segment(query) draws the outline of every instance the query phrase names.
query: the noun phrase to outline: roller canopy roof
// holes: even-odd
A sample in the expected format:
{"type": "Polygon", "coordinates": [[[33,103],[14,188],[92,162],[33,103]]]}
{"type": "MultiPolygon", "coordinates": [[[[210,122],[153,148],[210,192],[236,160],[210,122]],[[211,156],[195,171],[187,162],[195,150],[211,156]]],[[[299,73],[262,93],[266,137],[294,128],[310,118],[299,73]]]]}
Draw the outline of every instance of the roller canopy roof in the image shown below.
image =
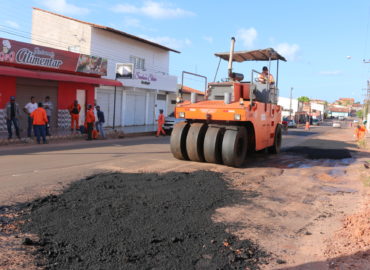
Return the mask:
{"type": "MultiPolygon", "coordinates": [[[[287,60],[273,49],[271,48],[267,48],[267,49],[248,51],[242,51],[234,52],[233,57],[233,61],[237,62],[252,61],[268,61],[270,57],[271,59],[272,60],[280,60],[285,61],[287,60]]],[[[224,53],[216,53],[215,56],[217,56],[227,61],[229,60],[229,55],[230,55],[229,51],[224,53]]]]}

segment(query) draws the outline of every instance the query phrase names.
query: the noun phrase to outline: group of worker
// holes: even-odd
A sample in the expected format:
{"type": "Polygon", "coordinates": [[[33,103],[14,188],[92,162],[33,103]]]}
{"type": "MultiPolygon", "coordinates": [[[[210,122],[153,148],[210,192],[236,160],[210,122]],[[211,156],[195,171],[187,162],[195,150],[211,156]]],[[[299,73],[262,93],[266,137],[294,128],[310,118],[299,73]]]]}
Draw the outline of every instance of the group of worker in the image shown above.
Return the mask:
{"type": "MultiPolygon", "coordinates": [[[[46,136],[50,136],[50,132],[49,125],[51,118],[53,108],[53,104],[50,100],[50,96],[46,96],[44,102],[40,102],[36,103],[34,96],[31,96],[30,101],[24,106],[23,111],[27,116],[27,121],[28,125],[27,130],[27,137],[32,137],[32,128],[34,131],[34,133],[37,138],[37,142],[40,143],[42,138],[44,143],[46,143],[46,136]]],[[[19,105],[16,101],[14,96],[11,96],[9,101],[6,105],[5,109],[6,121],[8,133],[8,139],[12,139],[13,134],[12,130],[12,126],[14,126],[16,135],[20,140],[20,125],[19,127],[20,112],[19,105]]]]}
{"type": "MultiPolygon", "coordinates": [[[[27,130],[27,137],[32,137],[32,128],[38,144],[40,144],[42,139],[43,143],[47,144],[46,136],[51,136],[50,131],[50,124],[54,107],[49,96],[45,97],[44,102],[37,102],[35,97],[31,95],[30,100],[24,107],[23,111],[27,116],[27,121],[28,125],[27,130]]],[[[100,110],[100,106],[93,106],[88,104],[84,126],[87,134],[87,140],[91,140],[96,139],[99,135],[103,138],[105,138],[105,134],[103,126],[105,121],[104,117],[104,113],[100,110]]],[[[20,132],[20,126],[19,121],[21,116],[20,113],[20,108],[14,96],[11,96],[9,101],[5,107],[5,115],[8,133],[8,139],[12,139],[13,135],[13,126],[18,139],[21,139],[20,132]]],[[[81,107],[76,99],[68,108],[71,118],[71,130],[79,130],[79,118],[81,107]]]]}
{"type": "MultiPolygon", "coordinates": [[[[91,140],[96,139],[100,136],[104,139],[106,138],[105,133],[103,126],[105,121],[104,113],[100,110],[100,106],[98,106],[95,102],[93,107],[91,104],[87,104],[87,108],[85,120],[83,128],[87,134],[87,140],[91,140]]],[[[71,118],[71,131],[75,131],[80,129],[79,122],[81,107],[76,99],[68,108],[71,118]]]]}

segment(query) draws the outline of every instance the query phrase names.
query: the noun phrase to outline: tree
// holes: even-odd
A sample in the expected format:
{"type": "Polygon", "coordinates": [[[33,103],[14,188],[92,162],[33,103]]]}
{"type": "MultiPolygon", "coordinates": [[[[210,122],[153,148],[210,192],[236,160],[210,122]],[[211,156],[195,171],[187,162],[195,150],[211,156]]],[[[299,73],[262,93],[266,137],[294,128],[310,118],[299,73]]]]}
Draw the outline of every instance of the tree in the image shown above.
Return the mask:
{"type": "Polygon", "coordinates": [[[305,102],[310,102],[310,99],[306,96],[302,96],[298,98],[298,101],[300,102],[307,103],[305,102]]]}
{"type": "Polygon", "coordinates": [[[362,119],[363,115],[363,110],[360,110],[356,112],[357,117],[362,119]]]}

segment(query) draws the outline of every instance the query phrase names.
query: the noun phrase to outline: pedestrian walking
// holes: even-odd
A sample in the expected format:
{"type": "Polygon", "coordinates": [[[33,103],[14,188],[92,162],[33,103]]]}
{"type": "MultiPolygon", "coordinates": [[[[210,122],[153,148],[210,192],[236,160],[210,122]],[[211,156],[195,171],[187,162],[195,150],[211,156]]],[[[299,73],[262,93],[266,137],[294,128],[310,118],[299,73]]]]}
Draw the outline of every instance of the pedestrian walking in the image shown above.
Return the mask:
{"type": "Polygon", "coordinates": [[[78,100],[76,100],[68,107],[71,117],[71,130],[73,131],[78,129],[79,127],[79,116],[81,109],[81,107],[79,103],[78,105],[78,100]]]}
{"type": "Polygon", "coordinates": [[[88,136],[87,140],[91,140],[93,139],[92,136],[93,130],[94,128],[95,118],[93,110],[92,105],[89,104],[87,107],[86,120],[85,120],[87,128],[87,132],[88,136]]]}
{"type": "Polygon", "coordinates": [[[13,123],[14,127],[16,133],[16,135],[20,140],[19,121],[20,114],[19,110],[19,106],[18,103],[15,102],[15,97],[11,95],[10,100],[6,105],[6,121],[8,133],[8,139],[11,139],[12,137],[12,125],[13,123]]]}
{"type": "Polygon", "coordinates": [[[34,131],[37,141],[37,143],[40,144],[40,137],[42,137],[44,145],[45,144],[47,143],[46,138],[46,125],[48,122],[47,114],[45,108],[44,110],[43,105],[40,101],[38,104],[38,108],[31,113],[31,118],[32,116],[33,122],[34,131]]]}
{"type": "Polygon", "coordinates": [[[37,109],[38,107],[37,103],[35,101],[35,97],[31,95],[30,102],[26,104],[23,110],[28,116],[28,124],[27,133],[27,137],[31,137],[32,133],[33,124],[33,120],[31,116],[31,113],[37,109]]]}
{"type": "Polygon", "coordinates": [[[103,125],[104,125],[105,121],[104,113],[100,110],[100,106],[96,106],[97,116],[98,121],[96,122],[96,126],[99,133],[102,137],[103,138],[105,139],[105,133],[103,125]]]}
{"type": "Polygon", "coordinates": [[[163,131],[163,127],[165,120],[163,113],[163,111],[161,108],[159,111],[160,113],[158,117],[158,123],[156,136],[157,138],[160,134],[161,133],[162,133],[164,137],[166,134],[164,130],[163,131]]]}
{"type": "Polygon", "coordinates": [[[46,125],[46,136],[51,136],[50,132],[50,128],[52,112],[54,108],[49,96],[46,96],[45,99],[43,106],[47,114],[48,122],[46,125]]]}

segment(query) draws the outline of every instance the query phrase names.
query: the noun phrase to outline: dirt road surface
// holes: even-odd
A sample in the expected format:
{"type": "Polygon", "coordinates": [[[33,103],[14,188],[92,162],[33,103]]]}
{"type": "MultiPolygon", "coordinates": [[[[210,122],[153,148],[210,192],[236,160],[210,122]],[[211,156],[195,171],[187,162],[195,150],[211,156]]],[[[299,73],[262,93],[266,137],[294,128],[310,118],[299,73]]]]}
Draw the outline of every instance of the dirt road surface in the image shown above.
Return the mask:
{"type": "MultiPolygon", "coordinates": [[[[179,161],[172,158],[169,151],[168,138],[157,138],[145,137],[111,141],[84,142],[80,143],[4,148],[0,150],[0,206],[1,226],[0,257],[0,265],[14,265],[8,269],[39,268],[33,263],[40,260],[29,253],[38,249],[33,245],[19,247],[24,238],[36,239],[34,235],[18,231],[18,223],[24,221],[14,221],[21,213],[8,206],[23,202],[29,202],[39,197],[62,193],[70,183],[93,175],[110,174],[114,172],[124,175],[131,173],[142,175],[153,173],[160,175],[170,175],[177,172],[186,181],[187,175],[204,171],[219,173],[225,185],[218,194],[227,194],[224,199],[211,197],[217,201],[201,210],[210,219],[195,228],[222,228],[225,234],[216,233],[220,238],[236,237],[234,241],[250,241],[257,244],[257,250],[262,250],[271,255],[267,264],[254,264],[263,269],[370,269],[370,224],[368,220],[370,183],[369,152],[358,149],[353,140],[352,130],[327,127],[315,127],[309,133],[297,128],[284,137],[283,153],[276,156],[269,156],[264,153],[257,153],[250,157],[243,168],[233,168],[212,164],[179,161]],[[17,253],[18,262],[12,262],[6,258],[17,253]]],[[[214,269],[212,252],[201,259],[198,269],[214,269]]],[[[50,208],[54,199],[48,199],[34,202],[27,207],[34,207],[35,213],[44,207],[50,208]]],[[[189,197],[170,198],[168,204],[188,202],[189,197]]],[[[53,197],[57,201],[67,194],[65,190],[61,196],[53,197]]],[[[30,232],[35,233],[42,237],[41,232],[30,228],[30,232]]],[[[175,194],[192,194],[185,192],[170,191],[175,194]]],[[[211,187],[211,180],[204,176],[204,181],[208,181],[211,187]]],[[[243,242],[235,242],[235,245],[242,245],[243,242]]],[[[145,220],[147,214],[140,217],[145,220]]],[[[189,189],[194,185],[190,185],[185,187],[189,189]]],[[[167,236],[171,239],[178,236],[167,236]]],[[[209,189],[203,192],[211,193],[209,189]]],[[[39,224],[49,224],[44,221],[39,224]]],[[[47,231],[51,226],[42,230],[47,231]]]]}

